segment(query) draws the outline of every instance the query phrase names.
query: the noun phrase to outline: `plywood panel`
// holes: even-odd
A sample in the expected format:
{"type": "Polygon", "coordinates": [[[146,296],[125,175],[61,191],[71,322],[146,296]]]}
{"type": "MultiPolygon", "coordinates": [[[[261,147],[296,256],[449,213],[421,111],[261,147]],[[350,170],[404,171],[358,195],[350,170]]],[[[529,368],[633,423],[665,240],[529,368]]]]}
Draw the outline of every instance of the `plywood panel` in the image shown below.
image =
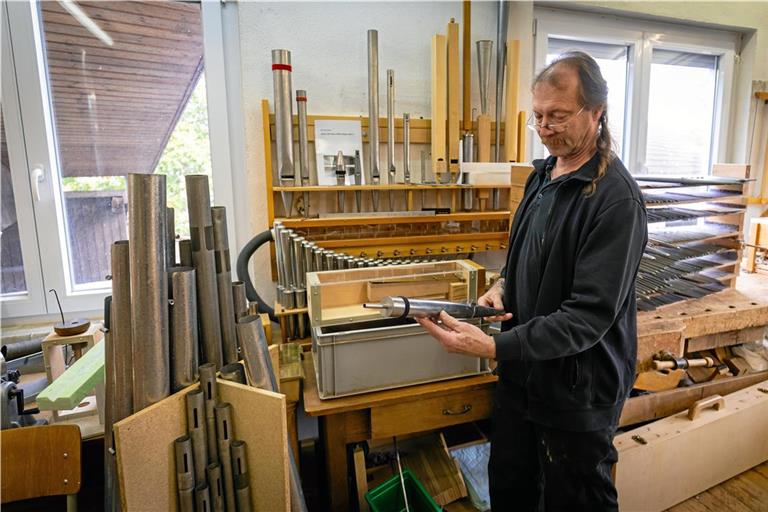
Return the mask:
{"type": "MultiPolygon", "coordinates": [[[[114,431],[117,454],[118,472],[123,510],[130,511],[161,510],[177,510],[176,478],[174,464],[173,440],[186,433],[185,394],[195,386],[191,386],[115,424],[114,431]]],[[[252,505],[253,510],[289,510],[288,457],[286,410],[285,396],[278,394],[218,379],[221,402],[230,402],[234,409],[234,437],[247,443],[252,505]]]]}
{"type": "Polygon", "coordinates": [[[619,452],[616,474],[616,484],[619,495],[619,505],[622,510],[663,510],[761,463],[768,459],[768,438],[765,434],[765,427],[768,422],[768,394],[758,390],[766,385],[762,383],[727,396],[725,408],[704,410],[696,420],[688,420],[688,413],[684,412],[617,436],[614,443],[619,452]],[[642,437],[647,444],[636,442],[637,436],[642,437]]]}

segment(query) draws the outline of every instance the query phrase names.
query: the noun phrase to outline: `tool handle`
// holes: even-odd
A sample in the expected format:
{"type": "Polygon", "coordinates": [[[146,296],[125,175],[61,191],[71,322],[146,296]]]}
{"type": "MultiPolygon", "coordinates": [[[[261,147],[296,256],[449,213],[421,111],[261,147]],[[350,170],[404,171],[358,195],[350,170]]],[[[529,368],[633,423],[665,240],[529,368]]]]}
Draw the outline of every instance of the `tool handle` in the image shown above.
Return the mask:
{"type": "Polygon", "coordinates": [[[725,401],[723,397],[719,395],[715,395],[698,400],[689,408],[687,416],[689,420],[693,421],[697,418],[702,410],[711,407],[718,411],[725,407],[725,401]]]}

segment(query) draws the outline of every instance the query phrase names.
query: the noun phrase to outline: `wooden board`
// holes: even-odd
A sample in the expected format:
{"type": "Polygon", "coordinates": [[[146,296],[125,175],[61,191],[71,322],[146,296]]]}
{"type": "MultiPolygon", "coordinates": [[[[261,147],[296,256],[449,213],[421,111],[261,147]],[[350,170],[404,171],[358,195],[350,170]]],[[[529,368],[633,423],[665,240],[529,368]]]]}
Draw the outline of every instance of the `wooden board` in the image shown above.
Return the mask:
{"type": "Polygon", "coordinates": [[[696,419],[690,420],[686,411],[643,427],[618,435],[613,442],[619,452],[619,461],[616,467],[616,486],[618,491],[620,509],[650,511],[666,509],[729,478],[768,460],[768,436],[764,433],[768,420],[768,394],[759,390],[765,388],[765,382],[726,396],[724,408],[703,410],[696,419]],[[647,444],[632,440],[639,435],[647,444]]]}
{"type": "Polygon", "coordinates": [[[462,122],[465,127],[470,125],[472,121],[471,82],[472,45],[471,32],[471,4],[470,0],[463,0],[462,5],[462,103],[463,112],[462,117],[462,122]]]}
{"type": "Polygon", "coordinates": [[[512,162],[516,162],[520,161],[518,154],[518,103],[520,47],[520,40],[508,40],[506,43],[506,66],[505,123],[504,146],[505,155],[505,161],[512,162]]]}
{"type": "Polygon", "coordinates": [[[765,334],[766,326],[759,326],[739,330],[716,333],[690,338],[686,342],[686,353],[698,352],[699,351],[762,340],[765,334]]]}
{"type": "Polygon", "coordinates": [[[46,425],[3,430],[0,434],[0,448],[2,469],[0,494],[3,504],[35,497],[52,496],[77,493],[81,485],[81,439],[79,427],[72,425],[46,425]]]}
{"type": "Polygon", "coordinates": [[[477,128],[478,137],[477,135],[478,141],[477,145],[478,151],[478,155],[477,162],[491,162],[491,117],[487,114],[482,114],[477,117],[478,130],[477,128]]]}
{"type": "Polygon", "coordinates": [[[619,422],[620,426],[632,425],[668,416],[685,410],[698,400],[716,394],[725,395],[745,388],[762,381],[768,379],[768,371],[743,376],[726,378],[712,382],[694,385],[687,387],[674,389],[660,393],[653,393],[628,399],[625,403],[619,422]]]}
{"type": "Polygon", "coordinates": [[[449,172],[459,172],[459,143],[460,137],[459,128],[460,106],[461,99],[460,88],[459,47],[459,25],[452,20],[447,26],[447,96],[448,114],[447,136],[449,172]]]}
{"type": "Polygon", "coordinates": [[[50,410],[59,411],[75,409],[79,405],[83,398],[93,390],[97,383],[103,383],[105,372],[105,343],[100,342],[95,345],[39,394],[36,399],[38,407],[42,410],[50,410]]]}
{"type": "MultiPolygon", "coordinates": [[[[195,387],[191,386],[115,424],[114,429],[120,490],[123,510],[131,511],[158,510],[177,510],[177,499],[173,441],[186,432],[185,393],[195,387]]],[[[246,442],[249,467],[252,510],[289,511],[288,454],[286,408],[285,396],[219,379],[218,384],[221,402],[230,402],[234,409],[234,433],[236,438],[246,442]]]]}
{"type": "Polygon", "coordinates": [[[431,58],[431,136],[432,168],[434,173],[446,172],[448,168],[446,141],[447,101],[447,45],[446,36],[437,34],[432,37],[431,58]]]}

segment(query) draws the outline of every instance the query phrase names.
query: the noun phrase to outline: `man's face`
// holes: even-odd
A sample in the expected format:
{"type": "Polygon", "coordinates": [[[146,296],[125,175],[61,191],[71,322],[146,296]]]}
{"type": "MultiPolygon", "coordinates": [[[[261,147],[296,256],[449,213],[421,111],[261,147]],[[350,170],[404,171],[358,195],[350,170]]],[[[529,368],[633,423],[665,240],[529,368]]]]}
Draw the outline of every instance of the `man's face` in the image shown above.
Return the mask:
{"type": "Polygon", "coordinates": [[[541,141],[547,148],[552,156],[565,157],[577,154],[587,146],[594,143],[601,111],[592,111],[585,109],[579,113],[583,106],[580,102],[578,76],[576,71],[568,67],[560,71],[559,87],[555,87],[547,82],[539,82],[533,89],[533,109],[535,121],[541,127],[538,131],[541,141]],[[560,125],[550,129],[547,125],[560,125]]]}

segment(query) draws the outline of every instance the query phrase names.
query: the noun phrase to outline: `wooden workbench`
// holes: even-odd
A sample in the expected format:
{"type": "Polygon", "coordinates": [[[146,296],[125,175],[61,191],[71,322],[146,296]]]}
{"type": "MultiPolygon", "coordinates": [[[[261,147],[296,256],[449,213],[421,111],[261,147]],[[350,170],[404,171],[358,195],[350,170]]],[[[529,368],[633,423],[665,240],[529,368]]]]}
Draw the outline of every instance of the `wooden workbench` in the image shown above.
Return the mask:
{"type": "MultiPolygon", "coordinates": [[[[320,401],[311,353],[306,353],[304,363],[304,408],[309,416],[319,417],[321,440],[324,446],[330,510],[350,510],[347,453],[347,444],[430,430],[490,418],[496,377],[492,375],[477,376],[320,401]]],[[[682,355],[691,340],[768,325],[768,304],[756,301],[736,290],[727,290],[704,298],[675,305],[660,310],[638,314],[638,370],[642,370],[642,362],[659,350],[666,349],[682,355]]],[[[725,394],[747,387],[768,377],[768,371],[632,398],[626,402],[619,426],[630,425],[676,413],[687,408],[698,399],[715,394],[725,394]]]]}

